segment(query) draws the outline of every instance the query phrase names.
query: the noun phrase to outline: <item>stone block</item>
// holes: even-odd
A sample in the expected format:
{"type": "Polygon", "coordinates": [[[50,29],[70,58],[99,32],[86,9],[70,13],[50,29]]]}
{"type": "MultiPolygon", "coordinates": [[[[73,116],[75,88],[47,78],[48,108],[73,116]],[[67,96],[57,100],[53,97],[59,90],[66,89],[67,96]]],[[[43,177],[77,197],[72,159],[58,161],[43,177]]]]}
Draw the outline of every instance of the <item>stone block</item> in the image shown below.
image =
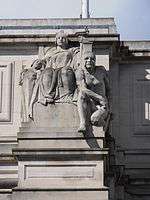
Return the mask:
{"type": "Polygon", "coordinates": [[[20,191],[16,189],[13,193],[12,200],[44,200],[61,200],[59,199],[68,200],[100,200],[108,200],[108,192],[107,188],[101,188],[103,189],[95,190],[90,190],[92,191],[84,190],[70,190],[70,191],[65,190],[47,191],[49,190],[41,191],[36,190],[34,191],[20,191]]]}
{"type": "Polygon", "coordinates": [[[77,110],[77,106],[73,104],[64,103],[64,104],[61,103],[51,104],[44,106],[38,103],[35,103],[33,109],[34,120],[32,121],[31,119],[29,126],[32,127],[47,127],[51,128],[55,127],[60,128],[71,128],[78,127],[79,123],[79,119],[77,110]]]}
{"type": "Polygon", "coordinates": [[[61,189],[73,188],[71,189],[96,188],[103,187],[103,162],[102,160],[96,161],[85,161],[79,160],[81,161],[33,161],[19,162],[19,180],[18,187],[21,188],[42,188],[40,189],[48,188],[53,189],[57,188],[58,189],[63,188],[61,189]]]}
{"type": "Polygon", "coordinates": [[[85,139],[83,138],[79,138],[73,139],[75,138],[69,138],[69,140],[65,138],[63,139],[34,139],[30,140],[26,139],[27,140],[20,140],[19,142],[19,146],[17,147],[24,148],[29,148],[29,149],[33,148],[33,145],[36,148],[44,148],[61,149],[76,149],[99,148],[103,148],[103,139],[97,138],[89,138],[85,139]]]}

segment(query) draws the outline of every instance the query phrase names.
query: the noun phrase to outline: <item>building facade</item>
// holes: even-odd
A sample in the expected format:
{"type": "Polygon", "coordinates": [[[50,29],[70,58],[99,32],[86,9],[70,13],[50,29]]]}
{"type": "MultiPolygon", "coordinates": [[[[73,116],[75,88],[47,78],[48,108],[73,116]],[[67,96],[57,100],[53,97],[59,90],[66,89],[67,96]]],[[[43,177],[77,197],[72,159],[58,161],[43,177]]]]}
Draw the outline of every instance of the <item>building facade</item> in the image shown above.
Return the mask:
{"type": "MultiPolygon", "coordinates": [[[[32,200],[53,199],[60,200],[77,199],[82,200],[89,199],[96,200],[100,199],[105,200],[148,200],[150,196],[150,161],[149,157],[150,153],[150,97],[149,93],[150,85],[150,41],[121,41],[113,18],[94,18],[92,19],[44,19],[22,20],[0,20],[0,131],[0,199],[5,200],[21,200],[28,199],[32,200]],[[95,66],[103,66],[109,80],[109,97],[107,98],[109,106],[109,113],[105,120],[106,126],[92,126],[92,136],[90,128],[88,134],[83,131],[77,131],[77,127],[80,122],[77,106],[66,102],[57,102],[49,103],[51,97],[46,97],[46,104],[34,104],[34,100],[39,97],[41,86],[48,79],[41,78],[37,79],[40,83],[35,83],[34,90],[30,89],[33,82],[28,82],[22,87],[20,83],[22,72],[32,68],[34,62],[43,59],[48,51],[56,46],[56,34],[62,29],[67,35],[69,43],[68,49],[60,52],[65,53],[69,51],[74,53],[71,61],[75,58],[77,54],[84,54],[92,51],[96,58],[95,62],[95,66]],[[33,98],[34,108],[34,119],[30,119],[28,113],[29,104],[28,100],[33,98]]],[[[48,54],[48,58],[53,58],[57,62],[58,51],[48,54]]],[[[58,57],[60,69],[64,68],[65,64],[61,67],[64,58],[64,54],[61,59],[58,57]]],[[[41,73],[46,72],[38,69],[37,77],[41,73]]],[[[56,68],[52,74],[57,74],[57,80],[59,77],[56,68]]],[[[65,54],[65,58],[70,56],[70,54],[65,54]]],[[[80,66],[80,58],[77,59],[80,66]]],[[[79,79],[75,77],[76,82],[79,79]]],[[[52,75],[52,83],[54,75],[52,75]]]]}

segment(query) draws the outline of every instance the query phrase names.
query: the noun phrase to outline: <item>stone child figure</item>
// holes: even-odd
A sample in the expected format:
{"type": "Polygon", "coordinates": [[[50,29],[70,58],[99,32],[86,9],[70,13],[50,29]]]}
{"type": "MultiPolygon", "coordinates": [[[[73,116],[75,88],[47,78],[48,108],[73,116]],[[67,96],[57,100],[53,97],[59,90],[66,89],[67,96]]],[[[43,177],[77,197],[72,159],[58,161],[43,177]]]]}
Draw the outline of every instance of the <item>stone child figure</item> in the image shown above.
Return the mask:
{"type": "Polygon", "coordinates": [[[29,119],[29,110],[30,104],[33,94],[35,85],[37,85],[37,83],[36,83],[38,79],[39,69],[41,72],[43,64],[37,60],[35,60],[32,65],[31,68],[27,69],[23,69],[20,75],[19,85],[21,86],[21,96],[22,112],[21,116],[22,118],[22,122],[27,122],[29,119]]]}
{"type": "Polygon", "coordinates": [[[107,92],[109,88],[107,73],[104,67],[102,66],[95,66],[95,55],[91,52],[87,52],[83,57],[84,61],[83,62],[83,66],[80,66],[76,71],[76,79],[78,91],[78,99],[77,103],[79,116],[80,120],[80,125],[78,131],[80,132],[84,132],[86,131],[89,124],[90,122],[92,125],[101,126],[105,127],[105,120],[107,116],[108,112],[108,105],[107,92]]]}

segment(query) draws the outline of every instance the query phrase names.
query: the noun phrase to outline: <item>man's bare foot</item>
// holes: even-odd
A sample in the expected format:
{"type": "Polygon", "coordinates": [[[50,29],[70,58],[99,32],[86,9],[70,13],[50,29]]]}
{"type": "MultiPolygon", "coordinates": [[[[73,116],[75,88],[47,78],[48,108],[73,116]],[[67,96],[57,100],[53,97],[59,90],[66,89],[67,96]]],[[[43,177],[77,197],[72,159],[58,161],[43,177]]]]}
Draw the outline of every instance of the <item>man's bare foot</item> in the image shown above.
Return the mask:
{"type": "Polygon", "coordinates": [[[85,132],[86,130],[86,126],[84,124],[80,124],[80,127],[78,128],[78,132],[85,132]]]}
{"type": "Polygon", "coordinates": [[[91,122],[94,126],[95,125],[98,123],[101,116],[101,112],[102,111],[98,110],[92,114],[91,118],[91,122]]]}

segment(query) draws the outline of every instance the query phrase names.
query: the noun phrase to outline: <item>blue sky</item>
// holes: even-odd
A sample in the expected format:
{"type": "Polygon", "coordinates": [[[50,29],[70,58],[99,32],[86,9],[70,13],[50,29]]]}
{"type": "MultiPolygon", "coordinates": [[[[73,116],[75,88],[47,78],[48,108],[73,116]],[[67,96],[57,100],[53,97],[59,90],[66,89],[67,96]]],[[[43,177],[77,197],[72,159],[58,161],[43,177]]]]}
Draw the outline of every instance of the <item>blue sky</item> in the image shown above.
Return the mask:
{"type": "MultiPolygon", "coordinates": [[[[117,25],[118,31],[120,34],[122,40],[150,40],[150,0],[90,0],[90,9],[91,17],[114,17],[117,25]]],[[[0,19],[15,18],[59,18],[63,17],[64,18],[68,17],[70,18],[79,17],[80,13],[80,0],[0,0],[0,19]]]]}

